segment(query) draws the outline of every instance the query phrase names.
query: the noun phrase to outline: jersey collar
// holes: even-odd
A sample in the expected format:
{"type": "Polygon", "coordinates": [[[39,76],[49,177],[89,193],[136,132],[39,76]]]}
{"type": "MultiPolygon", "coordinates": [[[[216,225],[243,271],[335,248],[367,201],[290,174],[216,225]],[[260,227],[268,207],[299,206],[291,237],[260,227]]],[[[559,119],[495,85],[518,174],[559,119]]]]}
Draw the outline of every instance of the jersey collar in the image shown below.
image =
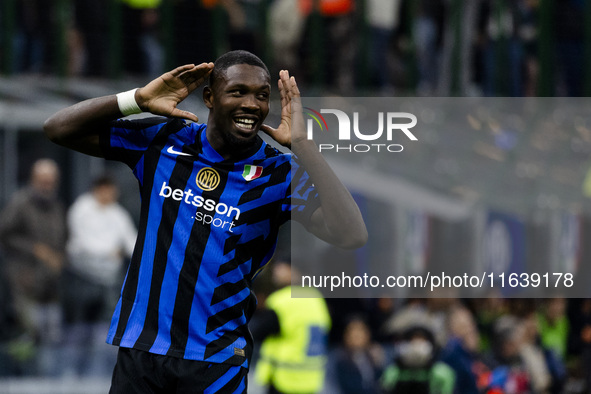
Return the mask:
{"type": "MultiPolygon", "coordinates": [[[[204,155],[213,162],[222,162],[229,163],[233,161],[229,160],[226,160],[212,147],[207,139],[207,126],[202,129],[200,137],[204,155]]],[[[251,147],[247,153],[245,158],[237,161],[234,163],[247,162],[251,162],[259,153],[263,151],[266,144],[257,134],[256,139],[256,143],[251,147]]]]}

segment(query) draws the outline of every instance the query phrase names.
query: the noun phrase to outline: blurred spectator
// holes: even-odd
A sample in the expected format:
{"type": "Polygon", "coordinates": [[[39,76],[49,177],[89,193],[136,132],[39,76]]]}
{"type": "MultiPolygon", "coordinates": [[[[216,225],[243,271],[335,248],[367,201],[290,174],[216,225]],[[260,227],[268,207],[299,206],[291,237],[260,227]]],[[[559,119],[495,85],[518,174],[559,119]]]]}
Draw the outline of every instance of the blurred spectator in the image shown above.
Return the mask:
{"type": "Polygon", "coordinates": [[[29,185],[16,193],[11,199],[0,215],[0,242],[5,253],[8,278],[13,289],[14,301],[20,319],[38,345],[37,363],[35,372],[42,374],[55,374],[58,366],[55,362],[57,346],[61,338],[62,321],[62,312],[60,302],[59,284],[65,259],[66,229],[65,210],[62,203],[56,198],[60,172],[56,163],[48,159],[40,159],[33,164],[29,185]]]}
{"type": "Polygon", "coordinates": [[[585,383],[585,392],[591,391],[591,374],[588,373],[591,371],[591,299],[581,299],[579,300],[573,300],[572,304],[568,312],[571,328],[569,338],[569,353],[574,356],[577,362],[575,373],[577,378],[582,378],[585,383]]]}
{"type": "Polygon", "coordinates": [[[260,27],[262,23],[261,17],[262,13],[261,8],[261,0],[219,0],[227,14],[229,19],[229,42],[230,50],[246,50],[255,54],[260,57],[263,57],[263,43],[264,37],[260,37],[260,27]]]}
{"type": "Polygon", "coordinates": [[[413,298],[406,300],[406,304],[392,314],[389,319],[386,320],[383,325],[382,330],[383,335],[391,339],[398,333],[400,333],[403,329],[414,321],[423,321],[430,326],[434,326],[432,320],[428,313],[425,305],[426,301],[423,299],[413,298]]]}
{"type": "Polygon", "coordinates": [[[516,317],[509,315],[505,315],[496,321],[491,350],[487,357],[487,364],[491,372],[480,377],[479,385],[483,388],[485,393],[490,394],[503,393],[526,394],[531,394],[531,379],[528,373],[526,365],[520,353],[521,346],[524,338],[524,334],[523,327],[519,326],[519,322],[516,317]]]}
{"type": "MultiPolygon", "coordinates": [[[[74,73],[80,72],[85,76],[105,76],[107,71],[108,49],[108,36],[106,33],[108,29],[109,7],[103,3],[91,0],[77,0],[73,2],[74,10],[74,39],[81,41],[80,45],[82,49],[81,59],[76,61],[82,63],[74,66],[74,73]]],[[[73,48],[77,48],[76,44],[73,48]]]]}
{"type": "Polygon", "coordinates": [[[524,60],[525,64],[524,77],[524,95],[530,97],[537,95],[537,85],[539,74],[538,51],[538,16],[539,0],[525,0],[521,3],[522,11],[522,15],[519,36],[523,43],[524,49],[524,60]]]}
{"type": "Polygon", "coordinates": [[[65,272],[65,282],[64,309],[68,341],[66,345],[69,353],[66,362],[70,373],[81,375],[108,376],[116,359],[116,350],[105,343],[104,333],[108,330],[111,312],[117,301],[123,277],[124,262],[132,255],[137,233],[129,213],[117,203],[118,188],[114,180],[105,175],[94,180],[90,194],[86,193],[77,198],[68,212],[68,225],[70,237],[67,247],[69,264],[65,272]]]}
{"type": "Polygon", "coordinates": [[[429,96],[433,94],[438,84],[438,74],[441,62],[441,51],[443,39],[443,28],[446,12],[443,0],[419,0],[417,6],[417,11],[412,28],[414,43],[416,49],[417,63],[419,78],[417,89],[417,93],[422,96],[429,96]]]}
{"type": "Polygon", "coordinates": [[[214,30],[213,25],[213,18],[214,12],[213,7],[217,4],[217,0],[176,0],[174,8],[174,16],[173,33],[175,45],[174,50],[176,58],[175,64],[199,64],[203,62],[209,62],[216,58],[216,50],[213,43],[217,41],[213,37],[214,30]]]}
{"type": "Polygon", "coordinates": [[[124,69],[133,74],[142,74],[152,78],[159,76],[164,71],[164,51],[160,39],[160,15],[159,6],[162,0],[123,0],[123,6],[123,41],[124,69]]]}
{"type": "Polygon", "coordinates": [[[39,74],[48,71],[50,50],[49,45],[52,34],[52,26],[53,2],[42,0],[23,0],[15,2],[17,23],[15,24],[16,29],[12,44],[14,52],[14,63],[11,68],[16,73],[22,72],[39,74]]]}
{"type": "Polygon", "coordinates": [[[369,48],[370,70],[375,77],[375,81],[379,90],[383,92],[391,92],[393,87],[391,66],[389,68],[392,38],[400,23],[400,15],[402,0],[370,0],[366,2],[366,18],[370,31],[369,48]]]}
{"type": "Polygon", "coordinates": [[[405,394],[453,394],[455,382],[455,373],[450,367],[438,360],[438,348],[432,326],[424,319],[410,319],[401,329],[400,340],[396,342],[396,355],[393,363],[387,366],[381,378],[381,384],[384,391],[388,393],[405,394]]]}
{"type": "Polygon", "coordinates": [[[24,334],[23,328],[19,321],[17,312],[15,308],[11,284],[8,280],[6,273],[5,264],[1,255],[0,257],[0,378],[5,377],[19,375],[22,373],[21,361],[32,356],[30,353],[32,343],[29,337],[24,334]]]}
{"type": "Polygon", "coordinates": [[[541,342],[543,346],[554,351],[562,360],[565,360],[568,345],[569,323],[566,313],[566,309],[567,303],[565,298],[561,297],[558,297],[545,300],[540,309],[537,317],[540,333],[541,342]]]}
{"type": "MultiPolygon", "coordinates": [[[[435,341],[438,347],[444,346],[447,341],[447,324],[448,314],[459,305],[459,299],[445,297],[445,290],[439,289],[440,292],[438,297],[423,299],[416,298],[407,300],[407,303],[390,317],[384,324],[382,328],[384,335],[392,336],[395,333],[399,333],[405,327],[418,320],[432,329],[435,341]]],[[[436,295],[437,290],[431,294],[436,295]]]]}
{"type": "Polygon", "coordinates": [[[585,0],[558,0],[553,3],[554,9],[554,15],[557,51],[557,61],[559,81],[559,90],[556,95],[558,96],[581,97],[583,94],[583,74],[585,61],[584,57],[585,53],[584,47],[585,25],[585,0]]]}
{"type": "Polygon", "coordinates": [[[292,75],[302,75],[297,69],[300,65],[298,61],[298,48],[301,42],[304,29],[305,19],[298,4],[298,0],[276,0],[271,3],[268,12],[269,30],[269,39],[272,46],[272,51],[274,59],[271,74],[276,75],[278,70],[285,69],[292,70],[292,75]]]}
{"type": "Polygon", "coordinates": [[[521,36],[524,13],[526,9],[524,0],[509,1],[499,0],[485,0],[482,4],[479,17],[480,33],[484,40],[483,67],[483,91],[486,96],[504,96],[519,97],[524,95],[524,84],[523,80],[524,68],[524,43],[521,36]]]}
{"type": "Polygon", "coordinates": [[[460,301],[458,298],[450,297],[447,289],[436,289],[431,293],[432,297],[426,299],[426,307],[432,323],[432,327],[434,331],[434,335],[436,342],[439,347],[443,347],[447,342],[449,333],[448,332],[448,326],[447,322],[450,314],[457,308],[463,307],[460,301]]]}
{"type": "Polygon", "coordinates": [[[332,318],[331,327],[329,334],[329,345],[336,345],[337,346],[341,344],[345,328],[348,322],[349,316],[355,314],[366,315],[367,305],[362,301],[367,301],[359,298],[327,298],[326,302],[332,318]]]}
{"type": "Polygon", "coordinates": [[[367,319],[371,334],[372,339],[373,339],[381,345],[389,345],[392,339],[385,333],[384,326],[388,320],[396,311],[395,299],[387,297],[383,297],[367,301],[371,301],[370,305],[367,308],[367,319]]]}
{"type": "MultiPolygon", "coordinates": [[[[327,338],[331,320],[325,301],[316,289],[291,286],[292,266],[284,261],[273,262],[273,281],[280,288],[266,298],[266,310],[257,311],[258,317],[252,321],[250,328],[256,342],[262,341],[259,359],[255,367],[255,379],[259,384],[267,387],[268,393],[319,393],[322,389],[324,381],[327,355],[327,338]],[[297,298],[292,298],[292,291],[297,291],[297,298]]],[[[294,279],[302,276],[294,274],[294,279]]]]}
{"type": "Polygon", "coordinates": [[[522,335],[519,352],[529,376],[532,390],[536,393],[549,393],[552,382],[552,376],[547,364],[543,349],[539,346],[538,341],[539,334],[537,324],[536,314],[532,312],[519,322],[522,335]]]}
{"type": "Polygon", "coordinates": [[[473,311],[480,336],[480,347],[481,351],[487,351],[491,348],[494,335],[494,325],[497,319],[507,313],[507,309],[508,309],[506,300],[498,296],[492,295],[491,297],[487,298],[469,300],[470,304],[470,309],[473,311]]]}
{"type": "Polygon", "coordinates": [[[464,96],[471,96],[477,94],[473,85],[473,74],[474,38],[477,34],[475,21],[477,20],[478,10],[481,0],[473,0],[471,1],[445,1],[445,19],[443,25],[443,33],[441,59],[439,65],[437,94],[441,96],[453,95],[464,96]]]}
{"type": "Polygon", "coordinates": [[[381,348],[377,345],[372,343],[370,330],[364,319],[359,316],[352,316],[346,326],[343,337],[343,345],[336,351],[334,368],[336,372],[336,380],[337,386],[342,394],[349,394],[364,393],[371,394],[379,392],[378,379],[384,366],[385,356],[381,348]]]}
{"type": "MultiPolygon", "coordinates": [[[[358,44],[356,40],[355,0],[321,0],[317,1],[309,0],[299,0],[303,15],[309,16],[311,12],[319,12],[321,19],[322,32],[320,37],[308,37],[314,40],[323,39],[323,50],[324,68],[319,71],[324,73],[322,80],[326,81],[329,86],[336,89],[338,93],[343,94],[354,90],[355,62],[358,44]],[[313,8],[316,3],[318,8],[313,8]]],[[[304,40],[303,45],[308,46],[310,40],[304,40]]],[[[308,22],[307,30],[309,34],[310,27],[308,22]]],[[[319,59],[311,59],[317,61],[319,59]]]]}
{"type": "Polygon", "coordinates": [[[472,314],[465,308],[459,307],[451,311],[448,318],[448,324],[449,340],[442,351],[441,360],[448,365],[454,370],[456,377],[455,394],[480,394],[477,384],[478,374],[484,370],[484,366],[481,361],[479,355],[479,349],[480,339],[477,327],[472,314]]]}

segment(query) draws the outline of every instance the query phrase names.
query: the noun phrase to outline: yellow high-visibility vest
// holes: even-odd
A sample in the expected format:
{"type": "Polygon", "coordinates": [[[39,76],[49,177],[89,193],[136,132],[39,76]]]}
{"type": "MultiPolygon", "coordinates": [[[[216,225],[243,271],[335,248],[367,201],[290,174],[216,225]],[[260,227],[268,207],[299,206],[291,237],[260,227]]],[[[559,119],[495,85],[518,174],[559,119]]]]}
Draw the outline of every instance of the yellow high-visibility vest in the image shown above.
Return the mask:
{"type": "Polygon", "coordinates": [[[278,317],[280,328],[280,333],[266,338],[261,347],[260,358],[256,365],[255,378],[260,385],[272,385],[278,390],[285,393],[315,393],[321,391],[324,381],[326,361],[326,346],[327,336],[331,323],[330,316],[325,302],[318,290],[307,288],[297,288],[298,292],[312,298],[291,298],[292,287],[288,286],[273,293],[267,299],[267,307],[274,310],[278,317]]]}

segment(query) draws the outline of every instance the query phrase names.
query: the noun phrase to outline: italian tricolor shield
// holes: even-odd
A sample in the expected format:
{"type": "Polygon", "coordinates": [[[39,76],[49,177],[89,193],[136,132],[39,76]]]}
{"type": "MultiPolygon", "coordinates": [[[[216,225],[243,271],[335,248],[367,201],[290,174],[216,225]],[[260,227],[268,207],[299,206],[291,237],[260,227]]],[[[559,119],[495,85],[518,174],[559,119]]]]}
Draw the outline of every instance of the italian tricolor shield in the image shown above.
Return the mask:
{"type": "Polygon", "coordinates": [[[246,165],[245,164],[244,169],[242,176],[246,181],[250,181],[260,177],[262,173],[263,169],[263,166],[246,165]]]}

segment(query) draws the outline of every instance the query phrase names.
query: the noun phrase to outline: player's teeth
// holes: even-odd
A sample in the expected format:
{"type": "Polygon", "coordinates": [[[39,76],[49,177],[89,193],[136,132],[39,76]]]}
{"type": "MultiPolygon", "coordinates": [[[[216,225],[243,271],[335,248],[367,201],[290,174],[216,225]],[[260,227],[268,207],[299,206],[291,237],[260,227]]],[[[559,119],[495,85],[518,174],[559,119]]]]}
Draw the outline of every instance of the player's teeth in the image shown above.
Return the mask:
{"type": "Polygon", "coordinates": [[[237,119],[236,122],[236,124],[240,127],[248,129],[252,129],[254,122],[255,124],[254,120],[248,119],[237,119]]]}
{"type": "Polygon", "coordinates": [[[241,123],[237,122],[237,125],[242,128],[249,129],[253,128],[252,127],[252,125],[241,123]]]}

